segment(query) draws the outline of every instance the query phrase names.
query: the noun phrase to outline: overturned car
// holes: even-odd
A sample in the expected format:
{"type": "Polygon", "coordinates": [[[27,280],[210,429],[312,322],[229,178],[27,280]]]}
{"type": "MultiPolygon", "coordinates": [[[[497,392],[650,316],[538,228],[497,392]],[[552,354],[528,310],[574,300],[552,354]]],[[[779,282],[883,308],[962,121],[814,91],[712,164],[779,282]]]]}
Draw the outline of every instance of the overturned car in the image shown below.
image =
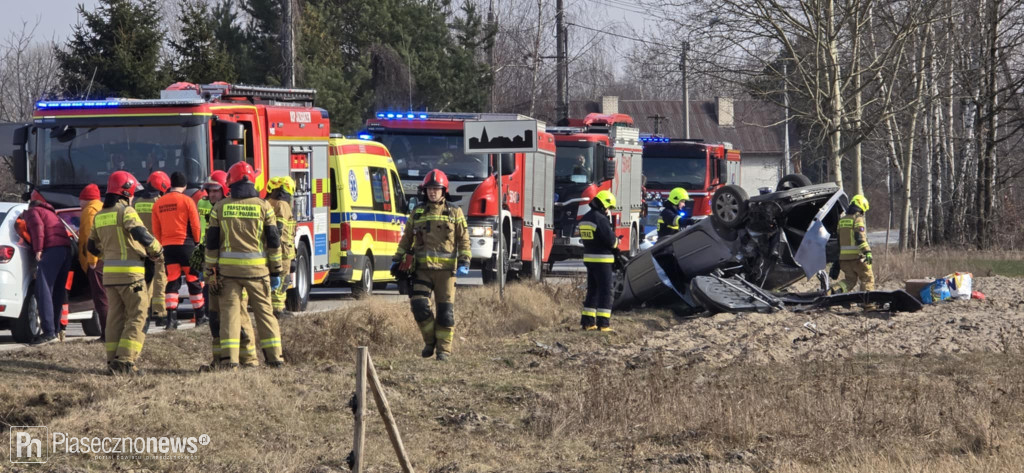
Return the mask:
{"type": "Polygon", "coordinates": [[[719,189],[711,199],[712,215],[657,243],[622,265],[615,288],[614,310],[626,310],[643,306],[668,306],[682,313],[712,312],[773,311],[786,307],[795,310],[851,303],[887,304],[891,311],[918,311],[922,304],[904,291],[829,294],[829,280],[824,271],[828,262],[838,262],[839,248],[837,229],[839,220],[849,204],[848,198],[839,186],[832,183],[814,185],[803,175],[789,175],[782,179],[776,192],[749,197],[741,187],[732,185],[719,189]],[[818,291],[800,294],[773,292],[787,287],[802,279],[817,276],[821,284],[818,291]]]}

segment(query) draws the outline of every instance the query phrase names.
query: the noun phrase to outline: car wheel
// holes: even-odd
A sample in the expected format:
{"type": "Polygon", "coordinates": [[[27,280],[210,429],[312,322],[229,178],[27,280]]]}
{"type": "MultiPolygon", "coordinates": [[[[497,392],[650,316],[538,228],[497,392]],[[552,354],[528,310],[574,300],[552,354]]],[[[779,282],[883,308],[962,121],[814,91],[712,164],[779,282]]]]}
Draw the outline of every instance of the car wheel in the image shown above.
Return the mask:
{"type": "Polygon", "coordinates": [[[747,194],[742,188],[736,185],[728,185],[717,190],[712,197],[712,218],[715,222],[728,228],[736,228],[743,224],[747,211],[747,194]]]}
{"type": "Polygon", "coordinates": [[[796,173],[792,174],[789,174],[780,179],[776,187],[776,191],[782,191],[811,185],[812,183],[809,178],[802,174],[796,173]]]}
{"type": "Polygon", "coordinates": [[[81,323],[83,330],[86,336],[101,336],[103,335],[98,312],[94,310],[90,319],[82,320],[81,323]]]}
{"type": "Polygon", "coordinates": [[[543,280],[543,270],[544,262],[542,261],[543,257],[543,245],[539,233],[534,238],[534,242],[532,252],[532,261],[526,263],[530,273],[531,280],[539,282],[543,280]]]}
{"type": "Polygon", "coordinates": [[[373,268],[371,260],[372,256],[368,254],[364,259],[360,280],[352,288],[352,294],[357,298],[364,298],[370,296],[373,291],[373,268]]]}
{"type": "Polygon", "coordinates": [[[289,311],[296,312],[304,311],[307,309],[311,287],[310,274],[310,265],[309,248],[306,242],[302,240],[296,250],[296,267],[294,287],[287,290],[286,307],[289,311]]]}
{"type": "Polygon", "coordinates": [[[41,331],[39,316],[38,307],[34,293],[34,287],[30,286],[28,291],[28,295],[25,299],[21,314],[11,328],[14,341],[18,343],[30,343],[36,336],[40,335],[41,331]]]}

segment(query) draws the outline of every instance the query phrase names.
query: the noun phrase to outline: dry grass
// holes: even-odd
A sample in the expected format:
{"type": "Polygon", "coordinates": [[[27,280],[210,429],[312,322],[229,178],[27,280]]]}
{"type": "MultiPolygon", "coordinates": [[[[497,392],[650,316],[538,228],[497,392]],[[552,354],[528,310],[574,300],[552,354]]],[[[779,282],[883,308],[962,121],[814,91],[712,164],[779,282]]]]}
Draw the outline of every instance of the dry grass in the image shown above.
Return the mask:
{"type": "MultiPolygon", "coordinates": [[[[289,370],[250,369],[234,373],[196,374],[195,369],[209,357],[208,332],[199,330],[157,335],[147,340],[142,364],[150,373],[139,381],[103,376],[101,344],[73,343],[0,355],[0,425],[41,425],[76,436],[190,436],[208,433],[214,441],[188,460],[109,460],[82,455],[52,456],[46,468],[59,471],[118,470],[343,472],[352,437],[352,415],[347,405],[354,388],[352,362],[355,345],[369,345],[418,472],[586,472],[659,471],[936,472],[1024,470],[1024,444],[1019,425],[1024,421],[1024,355],[1014,353],[911,357],[875,356],[824,362],[736,365],[714,370],[708,365],[670,364],[657,356],[645,363],[628,363],[610,354],[616,349],[643,345],[646,335],[680,325],[665,312],[643,312],[615,319],[616,335],[577,332],[579,293],[575,286],[516,285],[508,287],[505,305],[496,305],[490,288],[459,289],[456,359],[447,365],[418,358],[419,336],[406,304],[370,300],[331,313],[287,319],[283,326],[289,370]]],[[[367,430],[368,472],[399,471],[379,417],[371,411],[367,430]]],[[[6,456],[7,442],[0,442],[0,456],[6,456]]]]}
{"type": "Polygon", "coordinates": [[[917,278],[939,277],[956,272],[971,272],[977,277],[999,275],[1017,277],[1024,277],[1024,252],[1016,251],[983,251],[954,248],[931,248],[919,250],[902,252],[880,249],[874,253],[874,261],[873,268],[878,282],[900,281],[917,278]]]}

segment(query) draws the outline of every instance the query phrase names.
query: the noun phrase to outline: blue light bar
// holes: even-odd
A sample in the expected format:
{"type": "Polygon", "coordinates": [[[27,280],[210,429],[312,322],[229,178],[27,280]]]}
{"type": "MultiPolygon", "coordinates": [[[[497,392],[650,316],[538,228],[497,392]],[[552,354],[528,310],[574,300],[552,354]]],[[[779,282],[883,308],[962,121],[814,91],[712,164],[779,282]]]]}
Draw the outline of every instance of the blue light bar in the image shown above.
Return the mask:
{"type": "Polygon", "coordinates": [[[364,140],[372,140],[374,136],[366,133],[360,133],[362,134],[358,134],[358,138],[364,140]]]}
{"type": "Polygon", "coordinates": [[[656,143],[669,143],[671,138],[652,136],[648,136],[646,137],[640,137],[641,141],[645,142],[656,143]]]}
{"type": "Polygon", "coordinates": [[[203,99],[197,98],[195,99],[176,99],[130,100],[123,99],[109,100],[69,100],[47,101],[38,101],[35,105],[37,110],[68,109],[92,109],[103,108],[146,107],[181,106],[189,106],[198,105],[204,103],[203,99]]]}

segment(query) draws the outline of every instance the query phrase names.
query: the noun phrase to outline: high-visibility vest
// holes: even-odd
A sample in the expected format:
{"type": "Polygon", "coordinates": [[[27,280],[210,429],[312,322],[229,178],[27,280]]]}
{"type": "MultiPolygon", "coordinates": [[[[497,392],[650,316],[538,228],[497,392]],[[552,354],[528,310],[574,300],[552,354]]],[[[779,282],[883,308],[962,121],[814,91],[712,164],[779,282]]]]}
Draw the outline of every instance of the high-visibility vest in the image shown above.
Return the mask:
{"type": "Polygon", "coordinates": [[[158,241],[149,234],[135,209],[121,202],[112,207],[103,209],[96,214],[90,239],[99,250],[104,264],[103,269],[104,285],[125,285],[135,283],[145,278],[144,260],[150,255],[156,255],[163,251],[158,241]],[[143,246],[132,234],[134,228],[141,228],[150,239],[149,246],[143,246]]]}
{"type": "Polygon", "coordinates": [[[840,244],[840,260],[859,260],[862,254],[870,251],[870,247],[867,241],[865,221],[864,216],[859,214],[853,215],[847,214],[840,219],[838,225],[840,244]]]}

